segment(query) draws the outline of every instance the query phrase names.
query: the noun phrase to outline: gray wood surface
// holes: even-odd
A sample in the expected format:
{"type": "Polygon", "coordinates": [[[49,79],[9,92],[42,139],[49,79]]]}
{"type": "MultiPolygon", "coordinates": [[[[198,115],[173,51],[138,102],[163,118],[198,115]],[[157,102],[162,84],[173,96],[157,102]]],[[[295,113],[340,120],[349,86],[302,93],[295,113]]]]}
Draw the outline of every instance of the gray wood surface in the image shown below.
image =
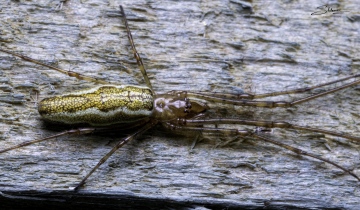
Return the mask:
{"type": "MultiPolygon", "coordinates": [[[[141,54],[155,91],[183,90],[238,93],[243,92],[262,93],[312,85],[359,73],[359,56],[360,4],[354,0],[338,3],[343,13],[311,16],[317,6],[323,5],[322,1],[168,1],[115,1],[97,0],[85,1],[71,0],[65,3],[61,11],[54,10],[58,1],[14,1],[0,0],[0,46],[67,69],[121,84],[144,84],[132,54],[118,7],[120,3],[124,6],[137,48],[141,54]]],[[[0,155],[0,205],[48,204],[62,208],[69,204],[78,208],[91,204],[109,208],[146,206],[156,208],[250,208],[303,208],[318,209],[331,208],[358,209],[360,205],[359,181],[330,165],[305,157],[300,157],[276,146],[253,140],[225,142],[230,140],[214,136],[205,138],[190,149],[196,137],[176,134],[158,127],[122,148],[91,176],[86,185],[78,194],[70,191],[97,162],[124,134],[105,136],[93,135],[64,137],[5,153],[0,155]]],[[[37,112],[35,90],[39,92],[38,99],[52,95],[93,86],[95,84],[75,79],[0,52],[0,149],[28,140],[44,137],[65,129],[45,126],[37,112]]],[[[359,137],[360,88],[355,87],[288,109],[259,109],[223,107],[213,114],[264,120],[284,120],[298,124],[345,132],[359,137]]],[[[351,169],[360,177],[360,155],[359,144],[326,135],[290,130],[273,129],[269,136],[274,139],[325,157],[351,169]]],[[[271,100],[291,100],[297,97],[276,97],[271,100]]]]}

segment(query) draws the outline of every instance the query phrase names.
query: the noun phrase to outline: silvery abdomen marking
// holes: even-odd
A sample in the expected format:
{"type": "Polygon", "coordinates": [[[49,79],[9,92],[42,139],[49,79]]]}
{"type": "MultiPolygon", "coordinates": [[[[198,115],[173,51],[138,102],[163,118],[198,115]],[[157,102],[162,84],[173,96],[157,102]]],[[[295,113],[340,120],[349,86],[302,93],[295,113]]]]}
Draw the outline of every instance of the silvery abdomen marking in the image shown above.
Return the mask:
{"type": "Polygon", "coordinates": [[[133,122],[151,116],[153,108],[153,93],[149,88],[129,85],[116,86],[106,85],[87,90],[43,99],[39,104],[38,109],[39,112],[44,119],[54,122],[57,122],[69,124],[76,124],[83,123],[95,126],[104,126],[113,124],[133,122]]]}

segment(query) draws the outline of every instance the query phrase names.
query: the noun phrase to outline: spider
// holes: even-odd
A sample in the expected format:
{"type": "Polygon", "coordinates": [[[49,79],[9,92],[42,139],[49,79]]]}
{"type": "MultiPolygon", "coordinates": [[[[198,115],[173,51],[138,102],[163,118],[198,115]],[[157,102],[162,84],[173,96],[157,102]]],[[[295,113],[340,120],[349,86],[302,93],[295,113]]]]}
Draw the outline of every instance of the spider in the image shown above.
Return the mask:
{"type": "Polygon", "coordinates": [[[275,96],[310,92],[320,88],[358,78],[360,73],[330,82],[308,87],[262,94],[234,94],[176,91],[172,91],[165,93],[156,93],[153,89],[141,58],[136,49],[123,7],[119,7],[125,26],[127,34],[135,59],[145,81],[146,87],[130,85],[112,85],[105,81],[78,73],[61,69],[41,62],[26,56],[0,48],[0,51],[13,55],[27,61],[41,65],[78,79],[102,84],[92,89],[45,98],[39,102],[38,111],[45,120],[50,122],[74,125],[79,124],[86,124],[90,126],[69,130],[44,138],[27,141],[0,151],[2,153],[32,144],[67,135],[84,134],[111,131],[114,127],[124,129],[136,129],[131,134],[121,140],[106,154],[100,160],[77,185],[74,190],[80,189],[91,175],[116,151],[130,141],[136,138],[148,130],[159,124],[170,130],[190,131],[213,134],[222,134],[226,136],[236,136],[242,138],[255,138],[284,148],[302,156],[307,156],[330,164],[342,170],[360,181],[359,176],[342,166],[334,162],[316,155],[272,139],[262,134],[261,130],[255,127],[293,129],[321,133],[348,139],[359,142],[360,138],[339,132],[298,125],[283,121],[243,120],[234,118],[206,118],[206,112],[211,108],[207,105],[211,103],[268,108],[287,108],[360,84],[360,80],[357,80],[293,101],[262,101],[257,99],[275,96]],[[252,126],[255,129],[241,129],[219,128],[216,125],[229,124],[252,126]],[[214,125],[216,127],[205,127],[206,124],[214,125]]]}

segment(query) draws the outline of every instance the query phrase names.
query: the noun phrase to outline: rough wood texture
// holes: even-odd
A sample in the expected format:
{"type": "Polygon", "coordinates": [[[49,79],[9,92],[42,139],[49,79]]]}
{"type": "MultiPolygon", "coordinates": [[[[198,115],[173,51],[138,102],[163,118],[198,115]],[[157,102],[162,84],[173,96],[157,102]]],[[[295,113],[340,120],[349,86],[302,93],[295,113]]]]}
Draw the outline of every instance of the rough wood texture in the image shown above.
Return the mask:
{"type": "MultiPolygon", "coordinates": [[[[242,89],[247,92],[260,93],[307,86],[359,73],[359,49],[360,10],[358,1],[352,0],[337,4],[345,12],[338,14],[310,15],[323,1],[265,1],[249,2],[233,0],[225,1],[107,1],[103,0],[81,1],[71,0],[66,3],[61,11],[55,11],[56,1],[11,1],[1,0],[0,19],[0,43],[1,47],[68,69],[122,84],[143,84],[140,73],[132,56],[118,7],[120,3],[124,6],[137,48],[142,56],[153,86],[157,92],[176,90],[195,90],[240,93],[242,89]]],[[[299,157],[275,146],[258,141],[233,142],[222,147],[216,147],[221,139],[200,141],[191,151],[191,145],[195,138],[178,135],[156,128],[122,148],[89,179],[85,187],[78,194],[70,191],[110,148],[121,137],[92,135],[65,137],[5,153],[0,155],[0,206],[24,206],[33,205],[39,208],[49,205],[54,207],[79,209],[94,206],[105,208],[133,207],[215,209],[248,207],[252,208],[287,209],[306,208],[315,209],[336,208],[355,209],[360,207],[359,183],[354,178],[331,166],[309,158],[299,157]]],[[[11,145],[56,133],[44,125],[35,109],[36,95],[32,90],[38,90],[39,98],[95,85],[90,83],[70,78],[48,69],[1,53],[0,58],[0,147],[5,148],[11,145]]],[[[359,118],[360,90],[356,87],[289,109],[236,109],[236,114],[226,107],[219,112],[228,113],[232,117],[244,110],[251,113],[245,116],[256,119],[285,120],[299,124],[340,131],[359,137],[359,118]]],[[[346,140],[311,133],[274,129],[270,137],[333,160],[360,175],[360,155],[359,144],[353,144],[346,140]]],[[[293,99],[296,97],[279,97],[274,99],[293,99]]]]}

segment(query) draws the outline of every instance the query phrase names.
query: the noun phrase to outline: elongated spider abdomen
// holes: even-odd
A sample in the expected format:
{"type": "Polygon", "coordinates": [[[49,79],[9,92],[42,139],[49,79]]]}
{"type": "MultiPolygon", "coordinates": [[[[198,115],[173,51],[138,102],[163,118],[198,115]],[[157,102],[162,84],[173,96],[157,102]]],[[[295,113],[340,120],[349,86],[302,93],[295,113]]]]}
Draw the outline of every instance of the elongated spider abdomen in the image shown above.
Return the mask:
{"type": "Polygon", "coordinates": [[[129,123],[149,117],[152,113],[153,107],[153,93],[149,88],[145,87],[127,85],[117,86],[105,85],[82,91],[46,98],[39,103],[38,110],[42,117],[47,120],[53,122],[58,122],[68,124],[77,124],[82,123],[97,126],[104,126],[122,123],[129,123]]]}

